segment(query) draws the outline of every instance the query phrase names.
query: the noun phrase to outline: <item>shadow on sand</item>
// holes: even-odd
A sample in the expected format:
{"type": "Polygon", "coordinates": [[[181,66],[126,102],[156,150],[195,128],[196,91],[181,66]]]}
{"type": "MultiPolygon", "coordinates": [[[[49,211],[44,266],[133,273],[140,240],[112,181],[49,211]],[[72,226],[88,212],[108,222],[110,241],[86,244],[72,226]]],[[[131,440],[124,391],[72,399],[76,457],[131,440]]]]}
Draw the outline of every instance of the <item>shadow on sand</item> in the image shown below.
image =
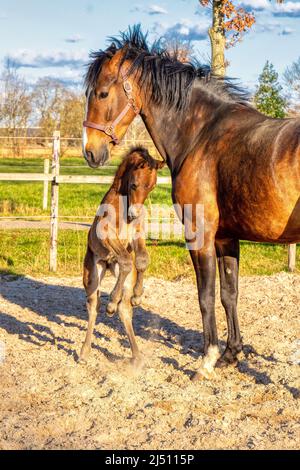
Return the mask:
{"type": "MultiPolygon", "coordinates": [[[[66,336],[66,327],[77,328],[82,335],[82,341],[87,328],[74,319],[86,320],[85,296],[83,288],[57,285],[50,285],[34,279],[25,277],[10,277],[0,272],[0,295],[6,300],[23,308],[32,311],[38,315],[47,319],[49,326],[31,322],[21,321],[5,312],[0,310],[0,326],[10,334],[18,334],[20,339],[31,343],[37,347],[49,342],[76,360],[78,352],[72,348],[73,341],[66,336]],[[59,337],[54,335],[51,329],[51,322],[62,326],[62,333],[59,337]],[[1,278],[6,281],[1,287],[1,278]]],[[[171,349],[176,348],[178,353],[194,359],[199,358],[203,349],[203,334],[195,330],[186,328],[167,318],[138,306],[134,314],[134,328],[137,336],[153,343],[160,343],[171,349]]],[[[105,314],[106,303],[108,302],[108,293],[103,291],[102,296],[101,314],[98,315],[97,324],[105,324],[117,332],[120,337],[120,344],[129,348],[129,344],[121,323],[118,317],[108,318],[105,314]]],[[[239,372],[255,378],[257,384],[267,385],[273,382],[267,373],[259,371],[249,366],[248,361],[243,359],[238,365],[239,372]]],[[[192,378],[194,371],[180,367],[177,360],[167,357],[160,357],[163,363],[171,365],[177,370],[192,378]]],[[[250,355],[260,357],[268,362],[278,362],[273,356],[266,356],[258,354],[250,345],[245,345],[244,352],[247,359],[250,355]]],[[[123,357],[112,353],[107,349],[94,344],[93,347],[112,361],[119,360],[123,357]]],[[[283,383],[282,385],[297,399],[300,395],[300,391],[283,383]]],[[[95,332],[95,337],[110,341],[110,338],[102,334],[99,330],[95,332]]],[[[225,348],[225,343],[221,341],[221,347],[225,348]]]]}

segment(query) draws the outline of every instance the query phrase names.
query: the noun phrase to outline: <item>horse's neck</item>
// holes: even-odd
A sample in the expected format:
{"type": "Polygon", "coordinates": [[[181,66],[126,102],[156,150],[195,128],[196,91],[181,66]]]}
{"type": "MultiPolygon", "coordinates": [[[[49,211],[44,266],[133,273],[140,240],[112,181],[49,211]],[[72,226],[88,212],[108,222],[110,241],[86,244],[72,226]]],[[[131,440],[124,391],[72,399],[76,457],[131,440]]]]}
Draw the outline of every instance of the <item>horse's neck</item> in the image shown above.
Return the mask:
{"type": "Polygon", "coordinates": [[[167,111],[160,106],[150,104],[146,112],[142,116],[145,125],[155,145],[160,153],[167,163],[172,173],[178,169],[185,158],[194,148],[198,141],[200,132],[206,125],[207,119],[211,120],[216,111],[217,103],[200,90],[195,89],[192,94],[190,103],[187,109],[183,111],[169,110],[167,111]]]}

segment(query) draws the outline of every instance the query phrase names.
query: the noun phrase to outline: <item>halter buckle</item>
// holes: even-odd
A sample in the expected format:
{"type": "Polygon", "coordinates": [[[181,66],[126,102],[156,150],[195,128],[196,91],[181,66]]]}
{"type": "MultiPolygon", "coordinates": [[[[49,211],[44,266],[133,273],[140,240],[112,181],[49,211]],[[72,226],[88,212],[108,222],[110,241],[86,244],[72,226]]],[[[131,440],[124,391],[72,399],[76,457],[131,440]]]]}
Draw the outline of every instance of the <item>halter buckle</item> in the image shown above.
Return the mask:
{"type": "Polygon", "coordinates": [[[114,126],[112,124],[108,124],[110,125],[106,126],[104,132],[108,135],[112,136],[114,132],[114,126]]]}

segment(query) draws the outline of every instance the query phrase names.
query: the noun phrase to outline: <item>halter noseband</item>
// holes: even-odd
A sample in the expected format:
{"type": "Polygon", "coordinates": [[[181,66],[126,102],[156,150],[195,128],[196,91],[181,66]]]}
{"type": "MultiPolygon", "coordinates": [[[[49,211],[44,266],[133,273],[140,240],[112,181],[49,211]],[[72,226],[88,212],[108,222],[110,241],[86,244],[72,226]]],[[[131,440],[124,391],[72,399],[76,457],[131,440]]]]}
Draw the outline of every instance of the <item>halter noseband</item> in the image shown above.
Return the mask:
{"type": "Polygon", "coordinates": [[[90,121],[83,121],[83,127],[95,129],[103,132],[107,135],[111,137],[114,144],[119,144],[119,140],[115,133],[115,128],[119,122],[123,119],[130,109],[134,109],[133,110],[137,116],[140,112],[140,110],[136,104],[132,92],[133,91],[131,83],[127,79],[127,74],[125,74],[121,71],[123,82],[123,86],[128,102],[124,109],[120,113],[115,120],[106,124],[97,124],[90,121]]]}

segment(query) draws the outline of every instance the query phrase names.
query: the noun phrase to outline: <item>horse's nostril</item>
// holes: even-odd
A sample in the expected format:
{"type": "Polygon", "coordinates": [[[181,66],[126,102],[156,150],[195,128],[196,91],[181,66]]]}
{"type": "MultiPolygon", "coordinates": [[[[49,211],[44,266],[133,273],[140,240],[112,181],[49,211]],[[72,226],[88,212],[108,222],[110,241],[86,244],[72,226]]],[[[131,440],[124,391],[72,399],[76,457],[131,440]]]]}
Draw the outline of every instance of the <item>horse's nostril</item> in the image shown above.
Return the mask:
{"type": "Polygon", "coordinates": [[[95,160],[94,155],[92,151],[87,151],[86,153],[88,160],[93,161],[91,162],[95,162],[95,160]]]}

